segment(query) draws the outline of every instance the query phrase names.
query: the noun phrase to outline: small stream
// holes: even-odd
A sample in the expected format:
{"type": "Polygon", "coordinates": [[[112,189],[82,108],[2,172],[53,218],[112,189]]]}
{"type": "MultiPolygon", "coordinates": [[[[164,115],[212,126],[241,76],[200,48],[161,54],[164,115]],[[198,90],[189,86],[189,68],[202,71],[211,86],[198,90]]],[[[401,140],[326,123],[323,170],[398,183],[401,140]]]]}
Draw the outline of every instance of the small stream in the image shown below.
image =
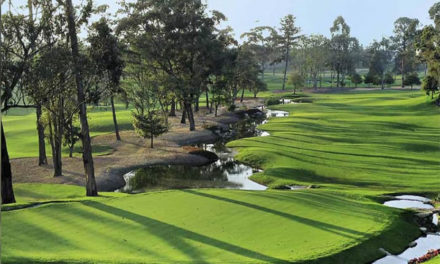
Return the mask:
{"type": "Polygon", "coordinates": [[[138,193],[152,190],[171,189],[202,188],[222,188],[252,190],[265,190],[268,188],[249,179],[252,174],[262,171],[239,162],[234,157],[235,151],[226,147],[226,143],[230,141],[248,137],[265,136],[270,136],[268,132],[257,129],[258,125],[266,123],[268,118],[288,116],[288,112],[282,111],[275,111],[267,109],[264,115],[260,112],[252,116],[247,116],[235,124],[231,124],[227,130],[223,129],[216,129],[212,131],[220,136],[217,141],[196,145],[201,149],[215,153],[219,158],[216,162],[203,166],[169,165],[160,165],[150,166],[130,172],[124,175],[126,185],[117,191],[128,193],[138,193]]]}
{"type": "MultiPolygon", "coordinates": [[[[408,264],[410,260],[421,257],[426,254],[431,250],[436,250],[440,249],[440,232],[434,232],[430,233],[427,233],[416,240],[410,243],[410,247],[398,255],[393,255],[389,253],[383,250],[388,255],[372,263],[377,264],[408,264]]],[[[430,199],[424,197],[412,195],[401,195],[393,197],[396,199],[385,202],[384,205],[391,207],[405,209],[428,210],[435,209],[430,203],[430,199]]],[[[432,219],[432,224],[436,226],[438,231],[438,214],[433,214],[432,219]]],[[[426,232],[427,228],[425,227],[421,227],[421,230],[426,232]]]]}

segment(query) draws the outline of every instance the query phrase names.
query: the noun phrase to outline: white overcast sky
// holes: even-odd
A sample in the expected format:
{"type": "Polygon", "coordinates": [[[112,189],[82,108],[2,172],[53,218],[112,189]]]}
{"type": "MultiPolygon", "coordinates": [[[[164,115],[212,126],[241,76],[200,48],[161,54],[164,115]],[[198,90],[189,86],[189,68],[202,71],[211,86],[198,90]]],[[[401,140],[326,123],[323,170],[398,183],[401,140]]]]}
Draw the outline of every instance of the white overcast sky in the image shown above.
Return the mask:
{"type": "MultiPolygon", "coordinates": [[[[351,28],[352,35],[358,38],[363,45],[367,45],[373,40],[392,35],[393,27],[393,22],[398,18],[404,16],[414,18],[418,18],[423,25],[431,23],[428,13],[429,8],[437,1],[433,0],[202,0],[207,2],[209,10],[219,10],[227,16],[228,20],[225,24],[230,26],[234,29],[237,39],[243,33],[256,26],[260,26],[265,25],[277,27],[281,18],[288,14],[293,14],[297,19],[297,24],[302,30],[302,34],[322,34],[328,36],[333,21],[337,16],[342,15],[351,28]]],[[[111,12],[115,12],[118,8],[117,1],[95,0],[95,4],[109,4],[111,12]]],[[[17,6],[26,2],[25,0],[12,0],[13,5],[17,6]]],[[[7,2],[2,7],[2,13],[7,9],[7,2]]],[[[74,3],[79,3],[81,0],[74,0],[74,3]]]]}

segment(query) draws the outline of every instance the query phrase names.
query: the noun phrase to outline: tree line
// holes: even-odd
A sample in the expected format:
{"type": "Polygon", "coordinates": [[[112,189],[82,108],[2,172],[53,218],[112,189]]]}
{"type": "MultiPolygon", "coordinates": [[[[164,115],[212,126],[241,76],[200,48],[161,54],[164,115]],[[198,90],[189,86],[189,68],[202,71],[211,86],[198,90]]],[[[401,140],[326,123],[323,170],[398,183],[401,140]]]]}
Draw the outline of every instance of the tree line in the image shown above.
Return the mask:
{"type": "Polygon", "coordinates": [[[265,26],[257,27],[242,35],[247,45],[254,50],[259,60],[262,73],[261,77],[264,81],[264,74],[270,67],[274,76],[276,68],[282,71],[282,90],[286,88],[286,83],[290,83],[295,88],[306,86],[314,88],[322,87],[324,82],[328,82],[326,86],[335,87],[346,87],[350,81],[354,86],[364,83],[368,85],[379,85],[383,89],[385,85],[395,84],[396,75],[402,75],[401,87],[419,85],[420,81],[418,72],[426,69],[425,60],[421,59],[416,53],[415,43],[420,32],[419,28],[420,24],[418,20],[406,17],[401,17],[394,22],[394,35],[373,41],[370,45],[363,47],[356,38],[351,35],[351,29],[342,16],[336,18],[330,28],[330,38],[323,35],[302,35],[299,27],[295,26],[295,17],[290,15],[282,19],[280,29],[265,26]],[[362,76],[356,69],[367,68],[367,73],[362,76]],[[286,75],[291,71],[288,79],[286,75]]]}

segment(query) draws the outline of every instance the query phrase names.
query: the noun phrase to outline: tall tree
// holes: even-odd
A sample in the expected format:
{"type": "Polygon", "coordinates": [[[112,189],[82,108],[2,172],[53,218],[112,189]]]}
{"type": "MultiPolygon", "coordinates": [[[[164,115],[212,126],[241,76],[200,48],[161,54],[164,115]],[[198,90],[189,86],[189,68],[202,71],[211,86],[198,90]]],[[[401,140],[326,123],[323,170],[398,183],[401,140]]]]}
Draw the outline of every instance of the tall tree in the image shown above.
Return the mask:
{"type": "MultiPolygon", "coordinates": [[[[43,29],[47,27],[47,19],[40,19],[35,22],[32,14],[27,16],[20,13],[13,14],[11,8],[7,13],[1,14],[0,29],[1,42],[0,49],[0,59],[1,63],[0,76],[0,83],[2,88],[1,99],[1,114],[6,113],[9,109],[18,107],[23,108],[36,107],[26,100],[25,91],[26,84],[23,78],[33,57],[38,53],[41,46],[42,36],[43,29]]],[[[2,144],[2,172],[1,176],[2,186],[2,202],[5,203],[13,202],[15,199],[13,195],[12,184],[12,172],[10,168],[6,139],[4,133],[4,129],[1,130],[2,144]]],[[[37,2],[42,8],[40,14],[41,18],[51,17],[54,8],[46,1],[42,2],[37,2]]],[[[14,8],[14,10],[22,10],[19,8],[14,8]]]]}
{"type": "Polygon", "coordinates": [[[309,73],[312,79],[313,83],[313,87],[316,89],[318,85],[318,78],[322,72],[325,68],[325,65],[327,61],[328,53],[328,46],[329,40],[322,35],[312,35],[309,37],[304,39],[303,46],[302,48],[304,52],[305,56],[305,61],[304,65],[307,73],[309,73]]]}
{"type": "Polygon", "coordinates": [[[260,62],[262,80],[264,80],[266,67],[270,61],[271,56],[273,52],[274,46],[272,45],[274,36],[276,35],[276,31],[272,27],[265,26],[259,27],[254,28],[247,32],[241,35],[241,38],[247,38],[246,42],[249,47],[253,49],[256,55],[260,62]]]}
{"type": "Polygon", "coordinates": [[[281,50],[283,58],[278,61],[284,61],[284,72],[282,90],[285,90],[285,86],[287,78],[287,72],[289,65],[290,53],[295,44],[296,44],[297,40],[300,36],[298,36],[300,29],[299,27],[295,26],[295,17],[290,14],[281,19],[280,37],[279,35],[278,39],[278,43],[281,50]]]}
{"type": "MultiPolygon", "coordinates": [[[[39,166],[47,164],[47,160],[45,144],[44,126],[41,121],[42,115],[41,102],[36,101],[38,102],[35,102],[36,109],[37,125],[38,141],[39,145],[39,163],[38,161],[39,166]]],[[[34,34],[35,27],[34,26],[34,19],[33,10],[34,6],[32,0],[28,0],[27,2],[27,6],[29,11],[29,28],[30,34],[34,34]]],[[[33,46],[31,52],[37,47],[33,46]]]]}
{"type": "Polygon", "coordinates": [[[402,89],[405,85],[405,77],[408,72],[414,72],[415,54],[414,44],[418,25],[419,25],[419,20],[406,17],[402,17],[397,19],[394,23],[394,35],[392,39],[396,52],[396,60],[395,58],[396,71],[402,75],[402,89]]]}
{"type": "Polygon", "coordinates": [[[207,62],[206,57],[211,42],[215,40],[215,26],[225,17],[214,11],[211,17],[206,14],[206,5],[198,0],[179,0],[159,1],[148,0],[131,3],[125,3],[123,7],[127,17],[120,20],[119,29],[126,40],[135,43],[140,36],[146,41],[138,44],[152,61],[154,61],[154,66],[169,75],[173,79],[176,95],[182,103],[190,124],[190,131],[195,130],[195,122],[193,112],[193,105],[197,96],[201,95],[201,88],[209,75],[206,74],[207,62]]]}
{"type": "Polygon", "coordinates": [[[83,81],[81,73],[81,65],[78,42],[74,9],[72,2],[72,0],[66,0],[64,6],[68,25],[69,37],[74,67],[73,71],[75,76],[77,91],[77,98],[79,105],[79,113],[81,128],[81,138],[83,150],[83,161],[86,179],[86,196],[98,196],[96,181],[95,182],[94,166],[92,154],[91,137],[90,139],[89,127],[87,117],[87,111],[86,100],[83,85],[83,81]]]}
{"type": "Polygon", "coordinates": [[[113,119],[115,130],[116,139],[121,141],[116,115],[114,100],[115,96],[122,91],[120,90],[119,84],[124,64],[117,38],[112,33],[112,29],[110,28],[106,19],[103,18],[92,25],[88,40],[90,44],[90,55],[97,68],[97,72],[101,75],[100,81],[104,87],[105,94],[110,98],[113,119]]]}
{"type": "Polygon", "coordinates": [[[391,60],[393,56],[392,51],[390,47],[390,42],[388,38],[384,38],[379,42],[375,41],[367,48],[369,57],[369,74],[376,79],[378,84],[380,84],[382,89],[384,89],[385,79],[386,72],[390,65],[391,60]]]}
{"type": "Polygon", "coordinates": [[[355,61],[354,59],[356,54],[359,49],[359,45],[358,40],[350,35],[350,28],[347,24],[342,16],[338,16],[335,20],[332,27],[330,29],[331,34],[330,47],[330,64],[332,68],[336,73],[336,79],[337,77],[336,85],[340,87],[345,86],[345,75],[350,74],[354,71],[355,61]]]}
{"type": "Polygon", "coordinates": [[[52,155],[54,171],[54,176],[62,176],[62,148],[65,129],[73,120],[73,116],[77,113],[77,104],[74,98],[74,85],[71,72],[71,63],[70,53],[66,44],[61,43],[41,51],[39,56],[35,59],[30,69],[29,77],[34,80],[33,85],[29,87],[27,94],[36,101],[41,102],[43,114],[39,122],[45,125],[47,133],[47,137],[52,148],[52,155]]]}
{"type": "MultiPolygon", "coordinates": [[[[416,47],[418,51],[418,54],[422,61],[426,63],[428,68],[427,73],[422,83],[422,87],[428,95],[431,94],[431,98],[434,98],[435,93],[439,92],[440,74],[440,62],[438,58],[440,58],[440,3],[436,3],[430,8],[429,12],[430,18],[434,21],[434,25],[429,25],[425,26],[422,30],[418,32],[416,40],[416,47]]],[[[440,105],[440,92],[436,103],[440,105]]]]}

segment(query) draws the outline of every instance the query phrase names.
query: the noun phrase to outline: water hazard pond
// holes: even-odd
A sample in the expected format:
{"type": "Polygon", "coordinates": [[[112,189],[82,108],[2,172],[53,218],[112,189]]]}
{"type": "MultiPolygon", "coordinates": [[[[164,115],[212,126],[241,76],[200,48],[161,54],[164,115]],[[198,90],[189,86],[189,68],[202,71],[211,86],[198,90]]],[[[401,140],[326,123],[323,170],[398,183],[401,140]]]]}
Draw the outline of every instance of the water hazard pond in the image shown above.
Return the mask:
{"type": "MultiPolygon", "coordinates": [[[[410,263],[410,261],[421,257],[426,254],[431,250],[436,250],[440,249],[440,232],[435,232],[429,233],[428,233],[420,237],[416,240],[411,243],[411,246],[401,253],[397,255],[392,255],[385,251],[388,255],[374,262],[372,264],[405,264],[410,263]]],[[[405,209],[413,209],[424,210],[435,209],[430,203],[430,199],[424,197],[412,195],[401,195],[393,197],[396,199],[385,202],[384,205],[391,207],[405,209]]],[[[438,227],[438,214],[432,214],[432,224],[438,227]]],[[[422,230],[426,227],[421,227],[422,230]]]]}
{"type": "Polygon", "coordinates": [[[209,144],[201,144],[196,146],[202,149],[215,153],[219,158],[216,162],[203,166],[169,165],[160,165],[150,166],[130,172],[124,175],[126,185],[117,191],[129,193],[137,193],[151,190],[164,189],[207,188],[227,188],[249,190],[264,190],[268,187],[259,184],[249,179],[252,174],[261,171],[239,162],[234,159],[234,151],[226,147],[226,143],[230,141],[248,137],[263,136],[269,136],[268,132],[256,129],[258,125],[267,122],[267,118],[288,116],[288,112],[282,111],[278,111],[266,110],[265,114],[258,112],[252,116],[248,116],[236,123],[231,125],[227,131],[215,131],[220,137],[217,141],[209,144]]]}

